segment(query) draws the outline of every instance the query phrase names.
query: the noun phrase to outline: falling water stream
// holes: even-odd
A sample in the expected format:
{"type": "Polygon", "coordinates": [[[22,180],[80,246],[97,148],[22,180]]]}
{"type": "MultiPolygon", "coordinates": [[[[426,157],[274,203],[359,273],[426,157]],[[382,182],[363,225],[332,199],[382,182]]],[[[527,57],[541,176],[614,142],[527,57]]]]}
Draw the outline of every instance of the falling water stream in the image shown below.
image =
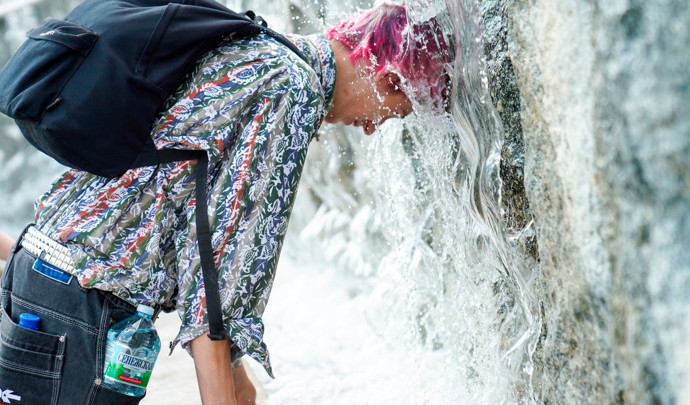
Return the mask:
{"type": "MultiPolygon", "coordinates": [[[[418,396],[429,403],[536,403],[532,360],[541,324],[531,284],[539,268],[522,252],[519,234],[506,228],[501,206],[500,156],[503,139],[502,125],[491,102],[485,70],[478,6],[474,0],[407,1],[412,19],[422,21],[436,16],[449,43],[454,43],[455,60],[450,66],[453,88],[451,113],[439,116],[422,109],[404,120],[390,120],[372,137],[365,137],[357,130],[324,126],[319,142],[312,144],[284,253],[307,262],[315,249],[299,248],[316,245],[335,270],[373,286],[361,293],[368,295],[368,321],[382,337],[417,357],[420,371],[446,380],[439,390],[418,396]]],[[[16,231],[30,219],[31,203],[60,169],[39,157],[25,145],[7,119],[0,130],[2,169],[0,191],[9,208],[0,211],[0,229],[16,231]],[[27,178],[20,174],[28,171],[41,174],[27,178]]],[[[371,4],[356,0],[342,4],[309,0],[293,1],[227,1],[231,9],[257,9],[276,29],[300,32],[319,32],[339,18],[371,4]]],[[[37,4],[2,15],[4,34],[3,59],[20,43],[21,33],[46,15],[63,15],[70,2],[51,1],[52,5],[37,4]]]]}
{"type": "MultiPolygon", "coordinates": [[[[422,372],[455,382],[445,386],[445,392],[429,392],[423,397],[431,403],[528,403],[536,401],[532,359],[541,325],[531,284],[538,270],[536,264],[521,249],[525,232],[507,230],[501,208],[501,180],[499,176],[501,149],[504,136],[500,120],[491,102],[485,70],[478,5],[473,1],[407,1],[412,19],[419,21],[438,18],[448,42],[455,44],[455,60],[449,68],[454,85],[452,112],[441,117],[419,107],[417,114],[402,121],[388,121],[375,136],[365,137],[358,131],[326,127],[321,142],[311,151],[304,181],[312,203],[298,202],[297,222],[307,246],[320,245],[337,268],[366,280],[376,279],[367,313],[371,324],[396,345],[403,339],[409,353],[434,360],[417,362],[422,372]]],[[[304,2],[297,14],[318,15],[328,15],[322,5],[304,2]]],[[[354,8],[329,10],[336,18],[350,12],[354,8]]],[[[417,389],[425,390],[423,381],[417,389]]]]}
{"type": "Polygon", "coordinates": [[[509,236],[502,221],[501,204],[500,156],[503,137],[502,126],[490,99],[484,63],[479,14],[474,1],[432,3],[432,7],[423,7],[414,17],[420,19],[438,16],[445,32],[455,39],[456,57],[452,67],[453,103],[450,117],[437,117],[421,114],[395,128],[388,129],[367,148],[378,191],[377,207],[382,208],[382,231],[393,247],[387,257],[389,267],[401,270],[401,276],[410,288],[400,298],[410,303],[411,326],[416,327],[418,340],[432,350],[444,350],[455,363],[454,375],[466,378],[466,385],[458,390],[482,403],[495,403],[534,399],[531,356],[535,349],[540,325],[530,284],[535,268],[507,242],[509,236]],[[402,151],[396,151],[396,144],[402,145],[402,151]]]}

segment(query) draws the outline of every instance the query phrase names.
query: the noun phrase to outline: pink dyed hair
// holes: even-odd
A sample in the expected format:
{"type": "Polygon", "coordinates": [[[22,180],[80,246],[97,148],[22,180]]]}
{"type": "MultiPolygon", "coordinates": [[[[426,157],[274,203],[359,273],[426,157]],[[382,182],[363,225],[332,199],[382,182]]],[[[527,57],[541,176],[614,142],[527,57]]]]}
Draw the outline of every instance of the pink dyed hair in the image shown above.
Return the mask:
{"type": "Polygon", "coordinates": [[[385,3],[340,21],[326,33],[327,38],[340,41],[351,49],[350,58],[353,63],[362,58],[372,60],[376,74],[382,73],[387,70],[397,73],[412,86],[413,93],[424,101],[431,101],[435,106],[446,105],[449,91],[449,80],[443,65],[449,62],[448,51],[440,28],[434,18],[420,23],[409,21],[406,7],[385,3]]]}

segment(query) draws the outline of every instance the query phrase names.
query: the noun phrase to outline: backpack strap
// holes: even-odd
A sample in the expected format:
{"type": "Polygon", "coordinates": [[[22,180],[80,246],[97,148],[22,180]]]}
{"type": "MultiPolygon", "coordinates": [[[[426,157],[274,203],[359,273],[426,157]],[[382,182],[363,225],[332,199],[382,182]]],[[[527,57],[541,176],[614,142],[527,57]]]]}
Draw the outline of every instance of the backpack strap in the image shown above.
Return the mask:
{"type": "Polygon", "coordinates": [[[267,23],[262,17],[257,15],[251,10],[247,10],[244,15],[251,20],[259,27],[261,31],[274,39],[291,50],[291,51],[297,55],[309,65],[309,60],[305,56],[298,47],[283,35],[269,28],[267,23]]]}
{"type": "Polygon", "coordinates": [[[306,57],[297,46],[284,36],[271,29],[267,27],[263,27],[262,31],[280,43],[288,48],[297,55],[309,65],[309,61],[306,57]]]}
{"type": "Polygon", "coordinates": [[[217,272],[214,263],[210,229],[208,217],[207,194],[206,189],[207,185],[208,157],[206,151],[191,150],[161,149],[157,151],[157,162],[150,163],[152,165],[191,160],[197,160],[195,188],[196,198],[196,229],[206,300],[207,313],[210,332],[208,337],[212,340],[223,340],[226,336],[221,307],[217,272]]]}

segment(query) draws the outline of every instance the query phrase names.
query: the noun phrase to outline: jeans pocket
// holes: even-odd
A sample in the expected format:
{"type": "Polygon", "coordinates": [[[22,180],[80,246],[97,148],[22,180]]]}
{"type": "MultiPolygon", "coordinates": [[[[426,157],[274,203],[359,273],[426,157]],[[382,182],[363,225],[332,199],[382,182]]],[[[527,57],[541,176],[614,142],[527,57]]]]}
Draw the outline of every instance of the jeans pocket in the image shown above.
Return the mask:
{"type": "Polygon", "coordinates": [[[110,389],[101,384],[94,386],[89,404],[100,405],[135,405],[139,404],[143,397],[135,397],[126,395],[110,389]]]}
{"type": "Polygon", "coordinates": [[[62,374],[66,337],[53,335],[34,330],[27,329],[16,324],[3,307],[0,325],[0,393],[3,403],[19,402],[33,404],[57,404],[62,374]]]}

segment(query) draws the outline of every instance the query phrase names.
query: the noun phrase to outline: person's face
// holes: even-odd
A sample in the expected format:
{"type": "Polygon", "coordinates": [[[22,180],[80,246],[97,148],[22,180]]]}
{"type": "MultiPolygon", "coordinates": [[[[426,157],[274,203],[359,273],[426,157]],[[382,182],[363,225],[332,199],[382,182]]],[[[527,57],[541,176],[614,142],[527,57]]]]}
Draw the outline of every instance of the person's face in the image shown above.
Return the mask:
{"type": "Polygon", "coordinates": [[[375,132],[379,125],[391,118],[403,118],[412,112],[412,104],[400,87],[400,79],[396,73],[387,73],[375,75],[369,65],[364,63],[357,63],[355,67],[355,77],[344,89],[344,97],[335,100],[325,120],[330,123],[340,123],[362,127],[365,134],[370,135],[375,132]]]}

